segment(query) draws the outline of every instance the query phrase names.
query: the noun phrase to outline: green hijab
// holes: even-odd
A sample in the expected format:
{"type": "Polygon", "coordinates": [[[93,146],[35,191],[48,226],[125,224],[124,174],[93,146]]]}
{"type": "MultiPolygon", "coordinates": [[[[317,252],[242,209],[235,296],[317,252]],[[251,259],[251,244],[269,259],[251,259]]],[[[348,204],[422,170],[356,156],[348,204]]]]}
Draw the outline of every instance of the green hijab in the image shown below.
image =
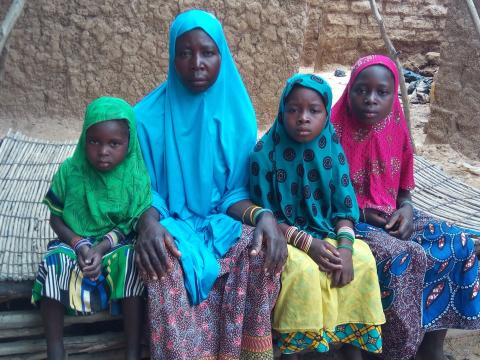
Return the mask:
{"type": "Polygon", "coordinates": [[[74,233],[84,237],[93,237],[98,240],[111,230],[116,229],[127,235],[132,231],[135,223],[139,217],[151,204],[150,180],[145,166],[137,137],[134,112],[132,107],[124,100],[112,97],[101,97],[90,103],[86,110],[82,132],[75,150],[72,156],[62,163],[54,177],[49,191],[44,200],[52,213],[62,218],[74,233]],[[130,135],[127,153],[123,161],[110,171],[106,172],[100,172],[91,166],[86,156],[85,146],[87,130],[92,126],[104,121],[121,119],[128,122],[130,135]]]}
{"type": "Polygon", "coordinates": [[[276,120],[270,129],[258,142],[251,156],[250,169],[250,191],[252,200],[259,205],[271,209],[279,221],[293,225],[308,232],[314,236],[322,238],[328,236],[335,238],[335,219],[349,219],[354,222],[358,221],[359,211],[354,191],[349,176],[349,170],[345,155],[330,120],[332,93],[329,84],[319,76],[308,74],[297,74],[289,79],[283,91],[276,120]],[[327,112],[327,117],[324,129],[315,139],[307,143],[298,143],[290,138],[286,132],[282,120],[286,98],[295,86],[301,86],[312,89],[322,96],[327,112]]]}

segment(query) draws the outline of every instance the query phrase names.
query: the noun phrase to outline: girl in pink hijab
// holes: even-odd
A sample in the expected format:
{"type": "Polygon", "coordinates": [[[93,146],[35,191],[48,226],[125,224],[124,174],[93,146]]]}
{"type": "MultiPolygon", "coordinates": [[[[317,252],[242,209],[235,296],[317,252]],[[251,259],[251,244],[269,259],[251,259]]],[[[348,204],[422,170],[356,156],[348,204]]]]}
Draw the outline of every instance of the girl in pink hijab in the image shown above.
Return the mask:
{"type": "Polygon", "coordinates": [[[350,174],[361,212],[360,221],[355,228],[357,235],[368,242],[376,259],[383,305],[387,320],[383,327],[384,351],[382,356],[386,359],[409,359],[417,354],[416,359],[444,360],[443,343],[447,328],[480,329],[480,306],[478,264],[474,251],[474,245],[468,231],[434,218],[414,208],[410,192],[414,187],[412,146],[403,111],[398,96],[398,71],[393,61],[386,56],[373,55],[360,58],[353,67],[350,80],[342,96],[332,109],[332,120],[350,166],[350,174]]]}

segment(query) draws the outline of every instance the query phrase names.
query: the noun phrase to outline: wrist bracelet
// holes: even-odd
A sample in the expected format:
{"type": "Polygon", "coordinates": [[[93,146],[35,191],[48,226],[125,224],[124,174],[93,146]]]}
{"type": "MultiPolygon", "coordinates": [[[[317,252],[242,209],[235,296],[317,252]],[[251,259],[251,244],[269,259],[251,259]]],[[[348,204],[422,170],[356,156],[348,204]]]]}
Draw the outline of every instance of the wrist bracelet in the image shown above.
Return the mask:
{"type": "Polygon", "coordinates": [[[289,226],[287,229],[286,233],[285,231],[285,236],[288,244],[292,242],[291,236],[292,238],[293,233],[298,230],[295,226],[289,226]]]}
{"type": "Polygon", "coordinates": [[[83,239],[81,236],[74,236],[70,241],[70,243],[69,244],[72,249],[74,249],[77,243],[83,239]]]}
{"type": "Polygon", "coordinates": [[[407,199],[407,200],[402,201],[400,205],[400,207],[402,207],[406,204],[410,205],[413,209],[414,205],[412,201],[407,199]]]}
{"type": "Polygon", "coordinates": [[[80,247],[85,245],[89,247],[90,248],[92,247],[92,243],[90,239],[91,238],[82,238],[82,239],[78,241],[75,245],[74,249],[75,253],[76,251],[77,253],[80,248],[80,247]]]}
{"type": "Polygon", "coordinates": [[[250,210],[256,206],[257,205],[251,205],[249,206],[244,210],[241,218],[243,224],[244,223],[245,225],[245,216],[249,210],[250,210]]]}
{"type": "Polygon", "coordinates": [[[254,213],[255,213],[263,208],[260,207],[255,205],[251,210],[250,213],[249,217],[250,223],[251,226],[255,226],[254,220],[253,217],[254,213]]]}
{"type": "Polygon", "coordinates": [[[265,208],[260,208],[260,209],[256,211],[253,217],[253,223],[256,227],[257,223],[257,219],[259,215],[263,213],[268,212],[272,214],[273,214],[273,211],[269,209],[265,208]]]}
{"type": "Polygon", "coordinates": [[[340,249],[342,248],[350,250],[352,253],[352,255],[354,251],[352,246],[346,245],[340,245],[336,247],[338,248],[336,249],[340,249]]]}

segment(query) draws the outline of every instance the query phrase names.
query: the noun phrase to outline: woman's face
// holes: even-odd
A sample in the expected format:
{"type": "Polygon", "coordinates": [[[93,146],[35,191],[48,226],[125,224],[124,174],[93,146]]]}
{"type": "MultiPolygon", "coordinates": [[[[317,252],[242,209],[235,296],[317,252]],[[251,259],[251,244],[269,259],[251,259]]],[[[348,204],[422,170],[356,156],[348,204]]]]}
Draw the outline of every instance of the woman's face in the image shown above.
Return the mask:
{"type": "Polygon", "coordinates": [[[300,143],[308,143],[317,137],[322,131],[325,125],[327,114],[323,99],[317,91],[301,86],[295,86],[291,91],[287,97],[285,103],[283,116],[285,129],[290,138],[300,143]]]}
{"type": "Polygon", "coordinates": [[[386,118],[391,111],[394,98],[394,78],[389,69],[381,65],[373,65],[362,70],[355,80],[351,89],[349,98],[353,114],[363,123],[367,125],[372,125],[386,118]]]}
{"type": "Polygon", "coordinates": [[[209,88],[216,80],[220,71],[221,57],[218,48],[212,38],[200,29],[194,29],[183,34],[177,38],[175,46],[175,69],[182,83],[190,90],[195,93],[203,92],[209,88]]]}

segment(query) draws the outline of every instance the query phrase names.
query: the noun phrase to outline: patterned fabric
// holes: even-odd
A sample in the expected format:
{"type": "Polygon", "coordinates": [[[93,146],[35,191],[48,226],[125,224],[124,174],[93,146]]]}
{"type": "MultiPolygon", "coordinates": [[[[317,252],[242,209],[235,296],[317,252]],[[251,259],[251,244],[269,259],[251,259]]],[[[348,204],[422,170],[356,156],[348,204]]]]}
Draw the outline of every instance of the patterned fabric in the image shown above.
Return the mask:
{"type": "Polygon", "coordinates": [[[45,198],[44,202],[53,214],[59,216],[74,233],[83,237],[93,237],[99,240],[112,229],[119,229],[125,236],[133,230],[133,226],[140,216],[151,205],[150,180],[144,164],[137,136],[133,108],[122,99],[109,97],[101,97],[89,104],[86,111],[81,135],[72,157],[68,158],[59,168],[52,181],[50,189],[45,198]],[[101,172],[92,167],[87,159],[85,150],[86,134],[89,127],[99,122],[122,119],[128,122],[130,134],[128,150],[124,160],[113,169],[107,172],[101,172]]]}
{"type": "Polygon", "coordinates": [[[382,351],[382,347],[381,326],[377,325],[349,324],[341,325],[336,327],[335,331],[305,332],[280,333],[278,343],[281,352],[287,354],[298,352],[305,350],[310,350],[320,352],[329,352],[329,344],[336,343],[350,344],[360,348],[368,352],[379,353],[382,351]]]}
{"type": "Polygon", "coordinates": [[[190,305],[187,293],[182,280],[182,268],[177,260],[172,258],[173,269],[164,280],[147,282],[151,334],[151,357],[155,359],[178,360],[215,359],[249,359],[256,360],[273,358],[270,315],[279,291],[279,279],[272,276],[265,276],[263,268],[263,256],[251,257],[248,252],[252,240],[253,228],[244,226],[241,238],[220,261],[220,274],[207,299],[197,306],[190,305]]]}
{"type": "Polygon", "coordinates": [[[39,270],[32,291],[32,303],[37,303],[44,297],[56,300],[64,305],[68,314],[73,315],[81,315],[92,314],[109,308],[113,314],[119,313],[119,307],[117,301],[129,297],[142,295],[144,290],[143,284],[139,277],[134,258],[133,246],[129,244],[121,244],[112,249],[103,256],[102,263],[102,271],[98,279],[94,281],[84,276],[78,264],[76,255],[74,250],[64,243],[56,240],[49,243],[47,252],[39,266],[39,270]]]}
{"type": "Polygon", "coordinates": [[[356,233],[368,243],[377,261],[377,269],[382,295],[382,302],[388,322],[382,327],[384,346],[383,357],[387,359],[398,360],[409,359],[414,355],[425,331],[449,328],[480,329],[480,307],[478,267],[478,261],[474,253],[473,241],[469,236],[469,231],[436,219],[415,209],[414,214],[414,232],[409,241],[403,241],[392,237],[383,230],[364,223],[357,224],[356,233]]]}
{"type": "Polygon", "coordinates": [[[341,97],[334,106],[332,110],[332,120],[348,160],[350,168],[350,174],[360,208],[374,208],[390,214],[396,210],[396,200],[399,189],[410,190],[414,188],[413,167],[413,150],[402,107],[398,97],[398,71],[393,61],[387,57],[379,55],[371,55],[359,59],[352,69],[351,77],[341,97]],[[391,112],[385,119],[372,126],[360,123],[350,109],[349,96],[355,80],[364,69],[374,65],[381,65],[387,67],[393,75],[395,80],[394,93],[394,100],[391,112]]]}
{"type": "Polygon", "coordinates": [[[227,209],[236,202],[249,198],[247,186],[248,176],[248,156],[254,146],[256,137],[256,120],[253,107],[230,52],[220,23],[212,14],[198,10],[191,10],[180,14],[171,25],[169,39],[169,68],[167,80],[138,103],[134,108],[138,121],[139,137],[147,167],[151,177],[154,197],[153,204],[163,217],[162,223],[174,237],[182,256],[181,261],[184,269],[185,285],[193,304],[198,304],[206,298],[218,275],[219,268],[217,259],[222,258],[237,240],[241,232],[241,223],[226,215],[227,209]],[[211,37],[216,44],[221,55],[221,62],[219,74],[214,84],[204,92],[194,94],[182,84],[175,69],[175,44],[178,37],[194,28],[200,28],[211,37]]]}
{"type": "MultiPolygon", "coordinates": [[[[289,339],[298,344],[299,334],[290,338],[285,335],[299,332],[314,334],[316,341],[321,339],[316,347],[316,351],[328,351],[330,343],[339,341],[357,346],[368,351],[381,352],[381,339],[378,325],[383,324],[385,320],[380,299],[380,291],[375,270],[375,260],[367,244],[358,239],[354,244],[353,264],[355,275],[353,281],[344,287],[336,288],[331,287],[331,279],[327,274],[319,270],[317,264],[304,252],[288,244],[289,255],[282,276],[282,287],[274,309],[272,328],[281,334],[278,345],[289,353],[295,350],[289,339]],[[363,337],[369,338],[367,332],[350,332],[345,329],[370,329],[369,325],[373,325],[371,334],[376,340],[376,346],[368,347],[364,342],[363,337]],[[378,335],[373,335],[376,330],[378,335]]],[[[336,244],[335,240],[325,239],[332,244],[336,244]]]]}
{"type": "Polygon", "coordinates": [[[298,227],[316,237],[335,236],[335,219],[350,219],[354,222],[358,220],[358,207],[349,176],[349,170],[344,153],[329,119],[332,96],[331,89],[327,82],[316,75],[304,74],[296,74],[288,80],[281,97],[277,118],[272,126],[257,144],[251,158],[250,187],[252,200],[260,205],[273,210],[278,220],[298,227]],[[298,143],[290,138],[286,131],[282,120],[286,98],[294,86],[303,86],[314,90],[323,97],[328,116],[324,128],[317,138],[307,143],[298,143]]]}

